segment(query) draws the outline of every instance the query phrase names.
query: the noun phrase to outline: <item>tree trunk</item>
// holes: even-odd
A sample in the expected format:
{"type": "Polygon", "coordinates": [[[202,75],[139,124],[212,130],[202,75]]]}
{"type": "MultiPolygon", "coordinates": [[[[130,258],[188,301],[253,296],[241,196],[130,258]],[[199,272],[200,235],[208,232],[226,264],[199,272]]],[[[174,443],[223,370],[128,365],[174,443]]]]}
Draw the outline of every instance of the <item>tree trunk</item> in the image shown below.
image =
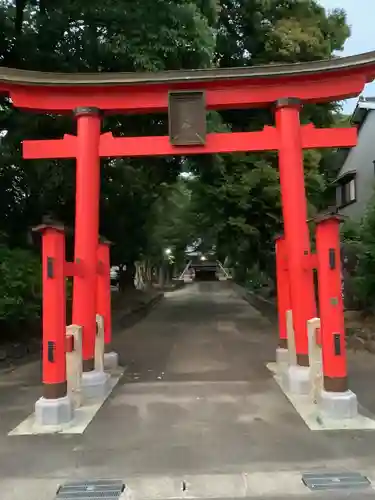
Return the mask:
{"type": "Polygon", "coordinates": [[[159,286],[162,290],[164,288],[165,284],[165,266],[162,262],[159,268],[159,286]]]}
{"type": "Polygon", "coordinates": [[[131,289],[135,289],[134,279],[135,277],[136,268],[134,262],[126,264],[126,266],[120,266],[119,279],[119,290],[122,291],[131,289]]]}
{"type": "Polygon", "coordinates": [[[26,0],[16,0],[16,11],[15,16],[14,27],[17,38],[21,35],[23,22],[24,18],[24,12],[26,5],[26,0]]]}

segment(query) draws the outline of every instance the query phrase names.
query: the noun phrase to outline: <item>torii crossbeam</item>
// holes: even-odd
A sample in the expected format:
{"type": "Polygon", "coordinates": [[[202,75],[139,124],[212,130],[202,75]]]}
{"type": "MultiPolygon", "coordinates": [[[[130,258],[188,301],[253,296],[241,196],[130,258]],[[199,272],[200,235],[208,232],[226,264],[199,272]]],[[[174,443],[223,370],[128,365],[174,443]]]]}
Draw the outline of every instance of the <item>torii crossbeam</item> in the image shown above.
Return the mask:
{"type": "MultiPolygon", "coordinates": [[[[280,137],[275,127],[265,127],[262,131],[229,133],[212,133],[207,135],[205,146],[175,146],[171,145],[169,136],[133,137],[114,137],[110,132],[101,134],[99,144],[99,157],[125,157],[181,155],[266,151],[278,151],[280,146],[280,137]]],[[[301,140],[303,149],[339,147],[351,147],[357,144],[357,131],[356,127],[344,128],[328,128],[318,129],[311,125],[301,126],[301,140]]],[[[76,158],[78,149],[78,137],[66,134],[63,139],[51,140],[23,140],[23,157],[27,159],[76,158]]]]}

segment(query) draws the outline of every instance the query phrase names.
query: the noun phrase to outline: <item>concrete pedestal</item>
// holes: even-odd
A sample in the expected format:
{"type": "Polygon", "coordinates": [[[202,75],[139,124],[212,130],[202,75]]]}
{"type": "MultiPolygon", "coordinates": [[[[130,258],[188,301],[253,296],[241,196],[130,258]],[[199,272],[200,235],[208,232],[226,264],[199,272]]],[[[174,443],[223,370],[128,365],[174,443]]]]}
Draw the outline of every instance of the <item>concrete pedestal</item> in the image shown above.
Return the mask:
{"type": "Polygon", "coordinates": [[[89,372],[84,372],[82,375],[82,384],[81,386],[84,399],[100,399],[105,397],[109,389],[109,379],[110,377],[106,372],[94,370],[89,372]]]}
{"type": "Polygon", "coordinates": [[[276,362],[278,371],[287,369],[287,368],[289,364],[289,353],[288,349],[287,349],[279,347],[276,350],[276,362]]]}
{"type": "Polygon", "coordinates": [[[50,425],[60,425],[69,423],[73,418],[74,413],[72,404],[68,396],[56,399],[48,399],[41,397],[35,404],[35,415],[36,423],[43,426],[50,425]]]}
{"type": "Polygon", "coordinates": [[[282,375],[282,383],[286,390],[294,394],[303,395],[310,395],[310,368],[297,365],[293,365],[288,368],[282,375]]]}
{"type": "Polygon", "coordinates": [[[105,370],[113,370],[117,368],[119,363],[118,362],[118,355],[119,354],[114,351],[104,353],[104,366],[105,370]]]}
{"type": "Polygon", "coordinates": [[[329,392],[322,390],[320,396],[319,405],[319,409],[324,417],[337,420],[355,418],[358,414],[358,407],[357,396],[350,390],[338,393],[333,392],[329,392]]]}

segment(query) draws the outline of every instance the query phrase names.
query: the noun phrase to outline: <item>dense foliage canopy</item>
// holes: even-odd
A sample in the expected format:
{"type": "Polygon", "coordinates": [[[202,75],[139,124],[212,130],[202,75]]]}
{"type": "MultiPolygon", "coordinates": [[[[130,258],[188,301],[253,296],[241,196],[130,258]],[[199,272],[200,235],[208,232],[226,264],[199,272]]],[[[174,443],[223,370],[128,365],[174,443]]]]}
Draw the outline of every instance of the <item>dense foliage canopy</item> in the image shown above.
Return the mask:
{"type": "MultiPolygon", "coordinates": [[[[311,61],[328,57],[341,50],[349,32],[344,11],[337,10],[327,13],[316,0],[60,0],[0,0],[0,65],[46,71],[156,71],[168,69],[243,66],[281,62],[311,61]]],[[[273,237],[281,228],[279,184],[276,155],[268,153],[261,155],[237,154],[207,157],[177,158],[112,159],[102,161],[101,233],[114,242],[112,260],[116,264],[130,264],[137,260],[160,261],[165,247],[172,247],[181,260],[187,244],[198,240],[206,248],[215,248],[220,258],[229,260],[243,280],[254,266],[271,276],[273,272],[273,237]]],[[[2,97],[0,104],[1,155],[0,160],[0,229],[4,254],[17,248],[29,253],[33,262],[35,250],[30,246],[29,229],[48,214],[71,226],[74,222],[74,203],[75,167],[72,161],[26,161],[21,158],[20,141],[26,138],[57,138],[75,129],[71,116],[32,115],[13,108],[8,100],[2,97]]],[[[306,183],[311,211],[319,209],[327,203],[326,188],[335,175],[330,152],[310,151],[305,154],[306,183]]],[[[212,130],[256,130],[273,121],[272,114],[267,110],[244,110],[209,114],[209,125],[212,130]]],[[[159,135],[167,132],[166,116],[127,117],[106,117],[103,128],[117,135],[159,135]]],[[[335,104],[305,106],[302,119],[320,126],[329,126],[338,118],[335,104]]],[[[18,289],[17,276],[1,271],[2,286],[19,295],[21,303],[30,302],[30,311],[34,314],[33,300],[39,299],[18,289]]],[[[19,304],[0,295],[0,317],[5,320],[18,312],[19,304]]]]}

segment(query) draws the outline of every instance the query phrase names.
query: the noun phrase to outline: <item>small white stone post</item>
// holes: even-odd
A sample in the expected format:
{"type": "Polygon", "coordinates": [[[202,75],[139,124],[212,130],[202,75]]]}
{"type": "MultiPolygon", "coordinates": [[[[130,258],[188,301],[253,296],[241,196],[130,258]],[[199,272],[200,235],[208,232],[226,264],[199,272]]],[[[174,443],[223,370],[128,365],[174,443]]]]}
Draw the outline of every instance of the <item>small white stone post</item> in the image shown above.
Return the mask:
{"type": "Polygon", "coordinates": [[[67,384],[67,393],[72,403],[74,409],[79,408],[82,403],[82,393],[81,389],[82,381],[82,327],[78,325],[69,325],[66,329],[66,337],[73,337],[73,349],[71,352],[67,351],[66,356],[67,384]]]}

